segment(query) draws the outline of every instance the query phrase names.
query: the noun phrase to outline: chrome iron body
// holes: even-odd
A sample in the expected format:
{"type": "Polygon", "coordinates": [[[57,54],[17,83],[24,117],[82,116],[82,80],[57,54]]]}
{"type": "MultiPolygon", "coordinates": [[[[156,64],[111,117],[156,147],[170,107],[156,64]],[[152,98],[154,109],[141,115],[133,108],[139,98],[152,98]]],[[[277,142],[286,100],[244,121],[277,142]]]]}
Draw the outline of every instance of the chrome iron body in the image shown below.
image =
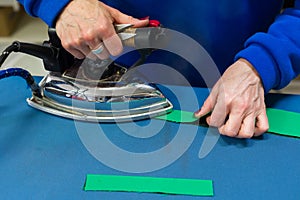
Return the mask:
{"type": "Polygon", "coordinates": [[[77,120],[97,122],[120,122],[144,119],[164,114],[171,111],[173,106],[156,87],[140,82],[142,81],[131,82],[123,81],[122,78],[128,69],[113,64],[113,67],[107,68],[100,79],[96,81],[96,79],[84,78],[83,70],[73,69],[68,70],[63,74],[52,72],[43,78],[39,84],[41,91],[42,97],[33,96],[27,99],[28,105],[45,112],[60,116],[77,120]],[[76,74],[76,77],[70,75],[76,74]]]}

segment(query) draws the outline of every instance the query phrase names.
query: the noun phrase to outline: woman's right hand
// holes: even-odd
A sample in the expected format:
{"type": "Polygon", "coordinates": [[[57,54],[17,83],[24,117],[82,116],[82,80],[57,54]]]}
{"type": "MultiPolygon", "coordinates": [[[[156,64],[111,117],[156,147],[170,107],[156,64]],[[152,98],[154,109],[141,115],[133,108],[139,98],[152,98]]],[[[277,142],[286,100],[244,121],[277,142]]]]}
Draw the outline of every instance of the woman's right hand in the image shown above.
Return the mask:
{"type": "Polygon", "coordinates": [[[121,40],[115,31],[113,24],[131,24],[135,27],[143,27],[148,25],[149,21],[148,19],[142,20],[137,19],[122,13],[119,11],[97,0],[73,0],[66,6],[58,18],[56,25],[56,30],[64,48],[77,58],[82,59],[92,52],[101,59],[105,59],[109,57],[110,54],[116,56],[122,52],[123,48],[121,40]]]}

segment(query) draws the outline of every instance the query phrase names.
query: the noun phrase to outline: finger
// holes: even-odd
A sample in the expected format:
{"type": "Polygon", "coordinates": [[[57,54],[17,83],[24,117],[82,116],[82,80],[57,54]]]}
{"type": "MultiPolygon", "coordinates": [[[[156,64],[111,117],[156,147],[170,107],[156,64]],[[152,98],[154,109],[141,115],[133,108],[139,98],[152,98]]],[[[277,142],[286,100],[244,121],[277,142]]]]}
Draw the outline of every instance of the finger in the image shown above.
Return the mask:
{"type": "MultiPolygon", "coordinates": [[[[90,39],[87,39],[85,40],[87,45],[89,46],[91,50],[95,50],[99,48],[101,46],[103,46],[103,44],[101,40],[102,39],[100,39],[94,35],[95,36],[90,36],[94,38],[90,39]]],[[[97,52],[100,53],[102,52],[97,52]]]]}
{"type": "Polygon", "coordinates": [[[70,53],[75,57],[79,59],[83,59],[85,56],[85,54],[76,48],[73,47],[73,41],[70,39],[73,38],[72,35],[68,34],[63,33],[65,32],[60,32],[61,26],[57,26],[56,28],[57,30],[57,34],[61,41],[61,44],[65,50],[66,50],[70,53]]]}
{"type": "Polygon", "coordinates": [[[253,115],[248,115],[243,121],[239,132],[238,133],[237,137],[240,138],[252,138],[250,137],[254,136],[255,124],[255,116],[253,115]]]}
{"type": "Polygon", "coordinates": [[[61,43],[65,50],[66,50],[72,54],[75,57],[79,59],[83,59],[87,55],[90,53],[90,49],[88,45],[82,39],[77,37],[73,34],[61,34],[61,36],[59,36],[61,40],[61,43]]]}
{"type": "Polygon", "coordinates": [[[194,116],[198,118],[199,118],[207,114],[212,111],[216,103],[217,99],[218,83],[216,83],[216,84],[213,88],[206,100],[204,102],[202,106],[199,110],[194,113],[194,116]]]}
{"type": "Polygon", "coordinates": [[[116,56],[123,52],[123,47],[120,37],[116,34],[112,35],[111,37],[107,38],[103,38],[103,42],[108,51],[111,55],[116,56]]]}
{"type": "Polygon", "coordinates": [[[78,47],[74,47],[78,49],[77,50],[81,52],[86,56],[90,53],[91,50],[90,50],[89,46],[85,45],[82,45],[78,47]]]}
{"type": "Polygon", "coordinates": [[[194,116],[198,118],[199,118],[207,114],[213,110],[215,102],[215,100],[210,94],[207,99],[204,102],[202,106],[199,110],[194,113],[194,116]]]}
{"type": "Polygon", "coordinates": [[[256,125],[254,133],[254,136],[259,136],[268,130],[269,128],[268,118],[267,117],[265,109],[263,112],[258,115],[256,119],[257,121],[256,120],[256,125]]]}
{"type": "MultiPolygon", "coordinates": [[[[95,55],[100,59],[106,59],[109,57],[110,53],[108,50],[109,47],[112,53],[110,54],[114,55],[116,54],[117,55],[122,51],[123,47],[121,42],[114,43],[110,46],[107,48],[105,44],[110,42],[107,42],[113,39],[106,39],[102,42],[100,38],[103,37],[101,34],[104,33],[100,31],[93,33],[93,36],[87,37],[86,35],[85,39],[86,43],[89,47],[89,51],[88,54],[92,54],[91,53],[95,55]]],[[[105,33],[106,34],[111,31],[104,31],[105,33]]],[[[116,35],[113,31],[112,35],[116,35]]],[[[112,38],[117,39],[113,37],[110,37],[108,38],[112,38]]],[[[104,34],[104,37],[108,37],[106,36],[104,34]]],[[[118,39],[120,40],[121,39],[117,38],[118,39]]]]}
{"type": "Polygon", "coordinates": [[[85,54],[78,50],[74,48],[75,49],[71,48],[67,48],[69,49],[65,48],[68,52],[72,54],[75,58],[80,59],[84,59],[85,58],[85,54]]]}
{"type": "Polygon", "coordinates": [[[110,54],[109,53],[106,47],[104,45],[102,52],[99,54],[95,54],[99,59],[103,60],[108,59],[110,54]]]}
{"type": "Polygon", "coordinates": [[[92,32],[93,33],[85,34],[85,39],[86,43],[89,47],[93,54],[95,54],[98,58],[103,60],[108,58],[110,54],[115,56],[121,53],[123,49],[122,43],[120,39],[116,34],[112,24],[110,24],[104,23],[107,24],[97,29],[92,32]]]}
{"type": "Polygon", "coordinates": [[[68,51],[77,58],[80,59],[82,59],[90,53],[90,48],[86,45],[82,45],[80,46],[72,46],[67,49],[66,50],[68,51]]]}
{"type": "Polygon", "coordinates": [[[206,119],[207,124],[210,124],[211,116],[208,116],[206,119]]]}
{"type": "Polygon", "coordinates": [[[106,23],[100,27],[98,27],[97,33],[98,33],[97,37],[100,38],[102,38],[102,41],[107,50],[107,53],[112,54],[110,55],[116,56],[120,54],[123,50],[123,47],[122,42],[120,38],[116,33],[114,27],[112,23],[106,23]]]}
{"type": "Polygon", "coordinates": [[[79,59],[81,59],[85,58],[85,56],[89,54],[90,50],[88,46],[78,41],[73,42],[70,40],[62,40],[62,46],[75,57],[79,59]]]}
{"type": "Polygon", "coordinates": [[[236,137],[238,134],[242,123],[243,117],[240,112],[236,109],[233,109],[230,113],[229,111],[229,115],[228,119],[225,124],[220,127],[219,130],[221,134],[226,135],[232,137],[236,137]]]}
{"type": "MultiPolygon", "coordinates": [[[[86,33],[84,37],[86,42],[87,40],[93,47],[98,46],[99,46],[99,42],[93,43],[93,41],[97,40],[102,41],[106,49],[106,52],[104,49],[103,54],[99,57],[102,58],[107,58],[110,54],[114,56],[118,55],[123,51],[123,47],[122,42],[120,38],[116,33],[112,20],[103,20],[101,24],[96,26],[91,32],[92,33],[86,33]]],[[[100,3],[104,5],[103,3],[99,2],[100,3]]]]}
{"type": "Polygon", "coordinates": [[[224,98],[218,98],[218,99],[213,110],[210,118],[210,122],[209,124],[210,126],[219,127],[224,124],[225,124],[227,113],[228,115],[228,110],[226,106],[226,104],[224,98]]]}
{"type": "Polygon", "coordinates": [[[148,18],[144,19],[141,20],[125,14],[116,9],[111,7],[104,4],[104,5],[111,14],[111,15],[116,23],[125,24],[131,24],[135,26],[133,27],[144,27],[148,25],[149,21],[149,19],[148,18]]]}
{"type": "Polygon", "coordinates": [[[144,27],[148,26],[149,22],[149,19],[145,19],[141,20],[134,18],[135,19],[131,22],[129,23],[134,25],[132,26],[136,28],[139,27],[144,27]]]}
{"type": "Polygon", "coordinates": [[[221,80],[220,78],[214,87],[211,93],[212,96],[215,96],[215,105],[212,112],[209,122],[209,124],[210,126],[219,127],[225,124],[226,122],[226,118],[228,114],[229,110],[227,100],[229,100],[225,98],[226,93],[224,87],[222,78],[221,80]]]}
{"type": "Polygon", "coordinates": [[[90,46],[90,51],[91,51],[90,55],[94,57],[96,56],[97,57],[102,60],[107,59],[109,56],[108,50],[106,48],[104,44],[105,43],[100,42],[96,47],[92,48],[90,46]]]}
{"type": "Polygon", "coordinates": [[[92,60],[96,60],[98,58],[94,53],[90,52],[87,56],[86,54],[86,57],[92,60]]]}

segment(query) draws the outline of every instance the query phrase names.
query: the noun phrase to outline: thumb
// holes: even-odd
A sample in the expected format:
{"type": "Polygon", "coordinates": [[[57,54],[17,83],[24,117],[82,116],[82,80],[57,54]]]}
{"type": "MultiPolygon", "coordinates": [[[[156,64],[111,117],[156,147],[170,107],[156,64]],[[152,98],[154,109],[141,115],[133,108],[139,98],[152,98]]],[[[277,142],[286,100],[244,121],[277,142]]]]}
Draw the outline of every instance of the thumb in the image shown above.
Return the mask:
{"type": "Polygon", "coordinates": [[[102,5],[108,10],[112,17],[114,21],[115,22],[119,24],[131,24],[135,27],[144,27],[148,25],[149,21],[149,19],[148,18],[144,19],[141,20],[125,14],[116,9],[104,4],[102,5]]]}
{"type": "Polygon", "coordinates": [[[202,117],[209,113],[213,110],[215,102],[212,97],[210,94],[203,104],[201,108],[202,109],[200,109],[194,113],[194,116],[198,118],[202,117]]]}

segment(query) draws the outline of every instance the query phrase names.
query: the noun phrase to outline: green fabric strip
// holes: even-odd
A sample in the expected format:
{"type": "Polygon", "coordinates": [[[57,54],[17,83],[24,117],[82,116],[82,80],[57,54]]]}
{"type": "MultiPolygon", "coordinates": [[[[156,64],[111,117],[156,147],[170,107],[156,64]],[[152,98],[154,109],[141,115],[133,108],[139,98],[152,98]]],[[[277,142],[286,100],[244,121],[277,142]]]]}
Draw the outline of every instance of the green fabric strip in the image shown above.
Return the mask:
{"type": "Polygon", "coordinates": [[[300,137],[300,113],[292,112],[283,110],[268,108],[267,110],[267,114],[269,122],[269,128],[268,132],[276,133],[277,134],[289,136],[294,137],[300,137]]]}
{"type": "MultiPolygon", "coordinates": [[[[267,109],[267,115],[269,122],[269,128],[268,132],[277,134],[282,135],[294,137],[300,137],[300,113],[292,112],[278,109],[268,108],[267,109]]],[[[194,117],[194,113],[192,112],[183,111],[177,110],[173,110],[173,111],[165,115],[157,117],[155,118],[165,120],[178,123],[191,123],[197,121],[198,119],[194,117]]]]}
{"type": "Polygon", "coordinates": [[[173,111],[165,115],[163,115],[156,117],[158,119],[165,120],[178,123],[190,123],[198,120],[199,119],[194,117],[194,113],[192,112],[183,111],[179,110],[171,110],[173,111]]]}
{"type": "Polygon", "coordinates": [[[184,179],[174,178],[143,177],[141,176],[126,176],[106,175],[102,175],[88,174],[86,178],[84,189],[86,191],[115,191],[136,192],[157,193],[174,194],[185,195],[208,196],[213,196],[213,185],[211,180],[184,179]]]}

